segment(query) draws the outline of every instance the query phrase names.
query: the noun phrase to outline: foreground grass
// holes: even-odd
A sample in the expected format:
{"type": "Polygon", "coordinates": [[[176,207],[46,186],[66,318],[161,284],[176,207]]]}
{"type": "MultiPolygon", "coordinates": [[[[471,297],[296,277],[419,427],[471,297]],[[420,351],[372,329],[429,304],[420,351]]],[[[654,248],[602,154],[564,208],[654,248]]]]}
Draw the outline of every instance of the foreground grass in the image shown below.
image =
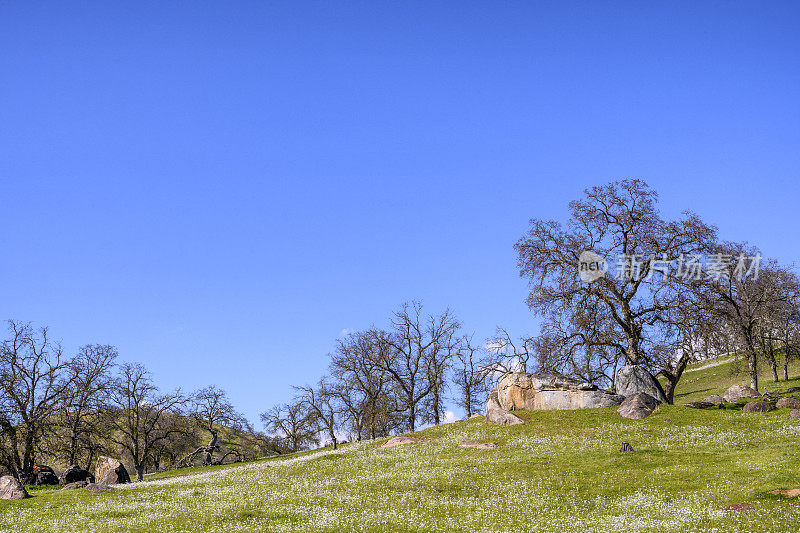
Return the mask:
{"type": "MultiPolygon", "coordinates": [[[[329,450],[226,467],[173,473],[97,496],[81,491],[37,491],[36,497],[20,502],[0,502],[0,530],[23,531],[388,531],[707,532],[795,532],[800,530],[800,501],[769,495],[770,489],[800,487],[800,422],[781,409],[764,416],[744,414],[737,410],[698,411],[676,406],[660,406],[654,415],[640,422],[620,418],[613,408],[580,411],[518,412],[529,421],[522,426],[504,427],[486,424],[480,417],[419,432],[424,442],[384,450],[373,443],[352,444],[335,452],[329,450]],[[456,444],[465,439],[496,442],[501,446],[494,450],[461,449],[456,444]],[[752,510],[727,513],[715,510],[721,506],[749,501],[752,510]],[[635,452],[619,453],[620,443],[629,441],[635,452]]],[[[727,379],[743,383],[743,378],[703,373],[724,372],[721,365],[686,374],[694,380],[679,391],[683,397],[703,396],[726,389],[727,379]]]]}

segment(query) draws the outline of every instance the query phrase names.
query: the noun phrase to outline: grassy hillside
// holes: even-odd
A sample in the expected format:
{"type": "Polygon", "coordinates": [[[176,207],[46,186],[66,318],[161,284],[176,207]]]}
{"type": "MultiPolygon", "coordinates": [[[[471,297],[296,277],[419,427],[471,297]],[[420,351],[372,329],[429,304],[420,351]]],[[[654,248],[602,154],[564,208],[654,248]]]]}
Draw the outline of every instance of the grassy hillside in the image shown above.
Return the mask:
{"type": "MultiPolygon", "coordinates": [[[[639,422],[620,418],[613,408],[577,411],[519,412],[529,423],[512,427],[488,425],[480,417],[419,432],[424,442],[382,449],[375,443],[350,444],[335,452],[326,450],[237,465],[164,474],[96,497],[84,491],[42,491],[22,502],[0,502],[0,529],[14,531],[428,531],[667,532],[717,531],[722,532],[795,532],[800,530],[800,501],[769,494],[772,489],[800,487],[800,422],[782,408],[765,416],[744,414],[738,409],[699,411],[677,406],[660,406],[652,416],[639,422]],[[493,450],[462,449],[456,445],[466,439],[494,442],[501,446],[493,450]],[[739,512],[716,511],[721,506],[749,502],[751,509],[739,512]],[[629,442],[635,451],[619,453],[620,443],[629,442]]],[[[730,375],[730,363],[696,365],[679,388],[677,403],[699,399],[747,379],[730,375]]],[[[799,386],[799,380],[768,389],[799,386]]]]}

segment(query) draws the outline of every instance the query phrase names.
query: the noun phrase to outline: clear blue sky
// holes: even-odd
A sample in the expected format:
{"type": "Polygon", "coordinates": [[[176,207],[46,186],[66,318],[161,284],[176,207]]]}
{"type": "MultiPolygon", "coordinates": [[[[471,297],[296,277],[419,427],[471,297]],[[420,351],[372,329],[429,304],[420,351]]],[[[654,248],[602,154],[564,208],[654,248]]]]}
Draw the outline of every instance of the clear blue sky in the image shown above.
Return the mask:
{"type": "Polygon", "coordinates": [[[800,3],[794,2],[162,2],[0,1],[0,244],[0,316],[48,325],[69,352],[86,343],[116,344],[124,359],[147,363],[163,387],[196,388],[214,383],[228,390],[234,402],[251,418],[290,394],[290,385],[317,380],[340,331],[382,324],[404,300],[421,299],[432,312],[450,306],[480,339],[501,323],[515,332],[536,332],[536,324],[523,303],[527,286],[518,276],[512,247],[532,217],[565,218],[567,204],[587,186],[625,177],[643,177],[661,193],[663,209],[671,215],[689,207],[720,226],[723,237],[748,240],[785,263],[800,259],[798,200],[800,193],[800,3]]]}

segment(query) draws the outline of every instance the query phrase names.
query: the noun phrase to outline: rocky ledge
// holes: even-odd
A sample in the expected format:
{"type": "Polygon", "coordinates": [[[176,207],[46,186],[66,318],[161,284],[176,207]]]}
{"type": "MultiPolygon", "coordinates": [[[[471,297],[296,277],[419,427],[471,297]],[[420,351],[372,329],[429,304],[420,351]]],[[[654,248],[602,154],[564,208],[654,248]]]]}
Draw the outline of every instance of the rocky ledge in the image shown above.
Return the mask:
{"type": "Polygon", "coordinates": [[[531,410],[549,410],[594,408],[618,405],[624,400],[623,396],[599,389],[594,385],[576,380],[554,373],[545,373],[531,374],[522,372],[508,373],[500,382],[497,389],[499,402],[503,409],[508,410],[522,409],[531,410]]]}

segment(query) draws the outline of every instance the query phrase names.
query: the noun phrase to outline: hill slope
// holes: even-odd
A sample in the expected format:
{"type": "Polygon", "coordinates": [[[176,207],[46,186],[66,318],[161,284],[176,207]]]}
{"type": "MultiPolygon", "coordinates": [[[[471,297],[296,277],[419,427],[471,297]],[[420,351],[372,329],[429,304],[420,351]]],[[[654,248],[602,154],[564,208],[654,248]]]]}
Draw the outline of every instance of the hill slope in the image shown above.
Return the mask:
{"type": "MultiPolygon", "coordinates": [[[[699,411],[676,406],[660,406],[652,416],[639,422],[620,418],[613,408],[578,411],[518,412],[529,422],[521,426],[503,427],[486,424],[481,417],[418,432],[423,442],[385,449],[373,443],[350,444],[335,452],[328,450],[231,466],[164,475],[99,496],[80,491],[42,491],[22,502],[0,502],[0,529],[14,531],[462,531],[634,532],[749,531],[797,532],[800,528],[800,501],[769,494],[772,489],[800,487],[800,422],[782,408],[765,416],[744,414],[738,409],[699,411]],[[501,446],[494,450],[463,449],[456,445],[466,439],[495,442],[501,446]],[[717,511],[721,506],[749,502],[754,508],[740,512],[717,511]],[[635,451],[619,453],[620,443],[629,442],[635,451]]],[[[678,390],[678,403],[698,399],[746,380],[730,375],[730,363],[696,365],[678,390]]],[[[770,389],[799,385],[797,380],[770,389]]]]}

